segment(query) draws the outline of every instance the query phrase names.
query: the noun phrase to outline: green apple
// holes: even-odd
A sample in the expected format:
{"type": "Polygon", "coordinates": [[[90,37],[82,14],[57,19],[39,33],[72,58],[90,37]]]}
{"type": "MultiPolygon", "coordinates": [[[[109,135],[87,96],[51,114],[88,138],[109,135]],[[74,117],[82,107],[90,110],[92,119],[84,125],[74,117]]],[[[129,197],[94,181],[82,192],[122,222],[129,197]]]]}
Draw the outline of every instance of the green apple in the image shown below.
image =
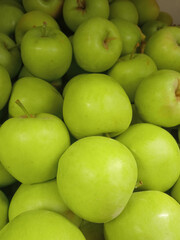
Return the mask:
{"type": "Polygon", "coordinates": [[[45,113],[49,113],[57,116],[61,118],[62,118],[62,111],[63,99],[60,93],[49,83],[44,80],[38,78],[32,77],[26,77],[18,79],[13,86],[11,95],[9,100],[8,107],[9,116],[12,117],[22,116],[24,113],[22,109],[16,104],[16,100],[19,99],[24,106],[28,109],[28,112],[32,114],[45,113]]]}
{"type": "Polygon", "coordinates": [[[134,102],[135,93],[137,88],[140,83],[144,78],[149,76],[153,73],[157,71],[157,68],[154,62],[148,55],[144,54],[137,53],[135,54],[129,54],[125,56],[119,58],[119,59],[114,65],[108,72],[108,75],[112,77],[119,82],[127,94],[129,98],[132,103],[134,102]]]}
{"type": "Polygon", "coordinates": [[[0,217],[0,232],[2,228],[7,224],[8,220],[8,214],[9,202],[5,194],[0,190],[0,214],[1,212],[0,217]]]}
{"type": "Polygon", "coordinates": [[[56,212],[61,214],[68,218],[69,220],[73,222],[78,226],[80,226],[81,220],[81,219],[73,214],[67,207],[62,200],[62,199],[58,191],[57,186],[56,180],[51,180],[46,182],[33,184],[21,184],[13,196],[10,203],[8,212],[9,220],[10,221],[22,213],[30,210],[43,209],[44,209],[56,212]]]}
{"type": "Polygon", "coordinates": [[[109,16],[109,5],[108,0],[66,0],[65,2],[64,0],[63,11],[63,17],[66,24],[73,32],[75,32],[78,26],[83,22],[88,19],[92,17],[99,17],[106,18],[106,20],[109,16]]]}
{"type": "Polygon", "coordinates": [[[16,77],[21,67],[21,63],[22,64],[20,52],[17,46],[13,40],[7,35],[3,33],[0,33],[0,66],[1,64],[4,68],[5,67],[9,74],[12,79],[16,77]]]}
{"type": "Polygon", "coordinates": [[[82,232],[86,239],[87,240],[104,240],[104,225],[102,224],[94,223],[83,220],[79,228],[80,228],[81,232],[82,232]]]}
{"type": "Polygon", "coordinates": [[[94,136],[90,137],[86,137],[79,140],[72,144],[64,153],[60,158],[58,167],[57,178],[57,185],[61,196],[66,205],[76,214],[87,221],[98,223],[103,223],[111,220],[118,216],[122,211],[127,203],[134,189],[137,178],[137,168],[135,160],[130,150],[122,144],[115,140],[110,138],[99,136],[94,136]]]}
{"type": "Polygon", "coordinates": [[[143,121],[166,127],[172,127],[176,126],[180,124],[180,73],[172,70],[168,70],[160,70],[143,79],[139,85],[136,91],[135,98],[135,104],[137,108],[138,112],[143,121]]]}
{"type": "Polygon", "coordinates": [[[180,28],[172,26],[168,26],[168,27],[162,29],[153,34],[153,35],[147,42],[145,46],[144,52],[152,58],[156,64],[159,70],[160,69],[171,69],[180,72],[180,63],[179,65],[180,59],[180,28]]]}
{"type": "Polygon", "coordinates": [[[16,25],[15,30],[15,37],[17,44],[20,44],[25,33],[29,30],[35,27],[40,26],[45,22],[49,27],[53,27],[54,28],[59,29],[59,26],[55,19],[48,14],[39,10],[36,10],[25,13],[22,17],[21,17],[16,25]]]}
{"type": "Polygon", "coordinates": [[[0,65],[0,110],[2,110],[8,101],[9,98],[11,93],[12,85],[10,77],[8,71],[5,69],[6,68],[0,65]]]}
{"type": "Polygon", "coordinates": [[[14,183],[15,181],[16,183],[16,179],[5,169],[1,163],[0,164],[0,188],[8,186],[14,183]]]}
{"type": "Polygon", "coordinates": [[[134,4],[135,5],[138,12],[139,19],[138,23],[139,25],[143,25],[146,22],[150,20],[155,20],[159,16],[160,8],[156,0],[131,0],[134,4]]]}
{"type": "Polygon", "coordinates": [[[131,1],[121,0],[119,1],[115,1],[111,3],[110,4],[110,14],[109,18],[111,19],[114,18],[118,18],[126,20],[131,22],[135,24],[139,23],[138,22],[138,13],[135,5],[131,1]]]}
{"type": "Polygon", "coordinates": [[[77,240],[85,240],[84,236],[78,228],[63,216],[59,214],[52,211],[46,210],[32,210],[21,214],[15,218],[10,222],[6,225],[0,233],[0,239],[7,240],[12,240],[16,239],[21,240],[38,240],[36,239],[51,240],[49,239],[58,240],[65,239],[72,240],[76,239],[77,240]]]}
{"type": "Polygon", "coordinates": [[[105,134],[113,136],[117,135],[124,131],[129,127],[132,117],[132,108],[128,97],[123,89],[118,82],[111,77],[107,75],[100,73],[96,74],[91,73],[87,74],[81,74],[76,76],[69,81],[66,86],[64,90],[63,114],[63,118],[66,124],[72,135],[78,139],[87,136],[97,135],[101,135],[105,134]]]}
{"type": "Polygon", "coordinates": [[[117,218],[110,222],[105,224],[105,240],[131,240],[129,239],[137,240],[158,240],[162,239],[175,240],[180,240],[180,230],[179,226],[180,218],[180,206],[175,200],[165,193],[158,191],[143,191],[134,193],[130,199],[124,211],[117,218]]]}
{"type": "Polygon", "coordinates": [[[173,18],[170,14],[170,13],[162,11],[160,11],[158,16],[157,20],[164,22],[165,24],[169,26],[173,24],[173,18]]]}
{"type": "Polygon", "coordinates": [[[58,29],[53,28],[49,27],[44,24],[43,26],[37,27],[30,30],[25,34],[22,40],[21,45],[21,53],[22,61],[27,70],[35,76],[51,82],[51,81],[56,80],[63,76],[66,72],[70,66],[72,58],[72,47],[70,42],[67,36],[63,32],[58,29]]]}
{"type": "Polygon", "coordinates": [[[23,5],[27,13],[28,12],[35,10],[39,10],[44,12],[50,15],[55,18],[57,18],[61,13],[62,8],[64,0],[53,0],[49,1],[35,0],[22,0],[23,5]]]}
{"type": "Polygon", "coordinates": [[[172,188],[170,192],[170,194],[176,201],[180,203],[180,176],[179,178],[172,188]]]}
{"type": "Polygon", "coordinates": [[[142,186],[139,186],[138,190],[158,190],[164,192],[171,188],[177,180],[180,174],[180,151],[177,143],[173,136],[166,130],[158,126],[152,124],[146,123],[139,123],[131,126],[124,132],[115,139],[120,142],[130,149],[134,156],[136,160],[138,168],[138,182],[142,182],[142,186]]]}
{"type": "Polygon", "coordinates": [[[27,115],[20,117],[11,118],[6,121],[1,125],[0,132],[0,149],[1,147],[0,156],[1,162],[7,171],[19,181],[26,184],[36,183],[46,181],[55,178],[57,170],[59,157],[61,156],[63,152],[67,149],[70,144],[70,139],[68,131],[65,125],[62,120],[55,116],[47,113],[41,113],[36,115],[27,115]]]}
{"type": "Polygon", "coordinates": [[[82,23],[78,28],[75,33],[73,37],[73,45],[74,55],[78,65],[86,71],[91,72],[103,72],[107,70],[117,61],[120,56],[122,49],[122,42],[120,34],[116,26],[110,21],[104,18],[96,17],[87,20],[82,23]]]}

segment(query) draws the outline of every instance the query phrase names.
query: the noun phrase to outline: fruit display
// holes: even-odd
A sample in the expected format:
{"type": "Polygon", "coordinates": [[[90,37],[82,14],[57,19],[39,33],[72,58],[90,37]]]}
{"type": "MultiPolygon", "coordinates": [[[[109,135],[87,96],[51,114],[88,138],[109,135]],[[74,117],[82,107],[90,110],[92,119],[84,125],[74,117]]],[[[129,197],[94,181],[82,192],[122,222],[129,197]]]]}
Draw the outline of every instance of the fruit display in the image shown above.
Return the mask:
{"type": "Polygon", "coordinates": [[[172,15],[162,10],[157,0],[53,0],[49,1],[35,0],[0,0],[0,240],[180,240],[180,69],[180,30],[179,23],[174,24],[172,15]]]}

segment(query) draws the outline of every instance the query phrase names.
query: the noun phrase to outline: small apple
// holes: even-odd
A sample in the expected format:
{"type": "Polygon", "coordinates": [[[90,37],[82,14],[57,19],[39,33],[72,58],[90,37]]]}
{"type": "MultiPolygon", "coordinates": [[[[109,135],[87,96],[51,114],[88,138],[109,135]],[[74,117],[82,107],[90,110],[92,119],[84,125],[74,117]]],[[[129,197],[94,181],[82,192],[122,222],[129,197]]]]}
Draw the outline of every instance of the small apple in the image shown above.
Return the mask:
{"type": "Polygon", "coordinates": [[[0,214],[1,212],[0,219],[0,232],[1,230],[8,222],[8,214],[9,202],[5,194],[0,190],[0,214]]]}
{"type": "Polygon", "coordinates": [[[162,11],[160,11],[158,16],[157,20],[164,22],[165,24],[169,26],[173,24],[173,18],[171,14],[170,16],[170,13],[162,11]]]}
{"type": "Polygon", "coordinates": [[[15,181],[16,183],[16,179],[5,169],[1,163],[0,164],[0,188],[8,186],[14,183],[15,181]]]}

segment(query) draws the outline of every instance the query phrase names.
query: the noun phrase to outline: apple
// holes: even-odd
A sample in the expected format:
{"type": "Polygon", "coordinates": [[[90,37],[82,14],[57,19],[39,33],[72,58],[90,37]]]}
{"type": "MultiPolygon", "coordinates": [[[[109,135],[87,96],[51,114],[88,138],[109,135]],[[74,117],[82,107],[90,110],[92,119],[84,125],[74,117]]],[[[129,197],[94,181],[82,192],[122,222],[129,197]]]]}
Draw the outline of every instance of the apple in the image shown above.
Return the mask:
{"type": "Polygon", "coordinates": [[[1,230],[0,234],[0,238],[4,240],[12,240],[16,239],[21,240],[35,240],[39,239],[48,240],[52,239],[55,240],[63,239],[74,240],[74,239],[79,240],[85,240],[84,236],[78,228],[63,216],[59,214],[52,211],[46,210],[32,210],[21,214],[15,218],[10,222],[1,230]]]}
{"type": "Polygon", "coordinates": [[[57,177],[57,185],[61,196],[66,205],[77,215],[88,221],[98,223],[103,223],[111,220],[117,217],[122,212],[128,201],[134,189],[137,178],[137,168],[135,160],[131,152],[124,145],[113,139],[101,136],[92,136],[83,138],[73,143],[64,153],[60,158],[58,166],[57,177]]]}
{"type": "Polygon", "coordinates": [[[21,67],[21,63],[22,64],[20,52],[17,45],[15,43],[9,36],[3,33],[0,33],[0,66],[1,64],[4,68],[5,67],[9,74],[11,79],[14,79],[17,75],[21,67]]]}
{"type": "Polygon", "coordinates": [[[74,34],[73,39],[73,48],[75,59],[77,63],[80,67],[86,71],[91,72],[103,72],[107,70],[117,61],[120,56],[122,49],[122,40],[119,31],[115,25],[110,21],[104,18],[95,17],[87,20],[82,23],[78,28],[74,34]]]}
{"type": "Polygon", "coordinates": [[[21,184],[13,196],[10,203],[8,212],[9,220],[10,221],[22,213],[30,210],[43,209],[44,209],[56,212],[66,217],[72,222],[78,226],[80,226],[81,220],[81,219],[70,211],[67,207],[62,200],[62,199],[58,192],[56,180],[55,179],[46,182],[33,184],[21,184]]]}
{"type": "Polygon", "coordinates": [[[64,97],[63,108],[63,118],[67,127],[73,136],[78,139],[88,136],[97,135],[107,135],[114,136],[118,135],[129,127],[132,117],[132,108],[128,97],[123,89],[118,82],[111,77],[107,75],[100,73],[95,74],[93,73],[81,74],[76,76],[69,81],[66,86],[63,93],[64,97]]]}
{"type": "Polygon", "coordinates": [[[39,114],[35,115],[26,114],[25,116],[12,118],[9,119],[2,124],[0,130],[0,149],[1,147],[0,156],[1,162],[7,171],[20,182],[27,184],[36,183],[46,181],[55,178],[56,176],[58,161],[62,153],[69,147],[70,143],[70,139],[68,131],[65,125],[62,120],[52,114],[44,113],[39,114]]]}
{"type": "Polygon", "coordinates": [[[55,19],[48,14],[39,10],[33,10],[35,11],[31,11],[24,14],[23,15],[19,20],[16,25],[15,30],[15,39],[17,43],[17,44],[21,44],[22,39],[26,32],[31,29],[38,26],[43,26],[41,25],[45,22],[49,27],[53,27],[54,28],[59,29],[59,26],[55,19]]]}
{"type": "Polygon", "coordinates": [[[126,146],[133,154],[137,163],[138,169],[138,182],[143,183],[138,188],[138,190],[158,190],[164,192],[170,189],[175,183],[180,175],[180,151],[177,143],[173,136],[166,130],[158,126],[152,124],[146,123],[141,123],[137,124],[134,124],[131,126],[124,132],[115,139],[120,142],[126,146]]]}
{"type": "Polygon", "coordinates": [[[0,232],[2,228],[7,224],[8,220],[8,214],[9,202],[5,194],[0,190],[0,214],[1,212],[0,221],[0,232]]]}
{"type": "Polygon", "coordinates": [[[164,22],[166,25],[170,25],[169,26],[173,24],[173,18],[170,13],[162,11],[160,11],[158,16],[157,19],[158,20],[164,22]]]}
{"type": "Polygon", "coordinates": [[[143,79],[139,85],[136,91],[135,98],[135,104],[137,108],[139,114],[142,119],[146,122],[152,123],[156,125],[162,126],[167,128],[176,126],[180,124],[180,73],[172,70],[168,70],[160,70],[143,79]]]}
{"type": "Polygon", "coordinates": [[[5,169],[1,163],[0,164],[0,188],[8,186],[14,183],[15,181],[16,183],[16,179],[5,169]]]}
{"type": "Polygon", "coordinates": [[[83,220],[79,228],[80,228],[81,232],[82,232],[86,239],[87,240],[104,240],[104,226],[103,224],[99,224],[90,222],[83,220]]]}
{"type": "Polygon", "coordinates": [[[63,11],[63,18],[65,22],[69,29],[75,32],[79,25],[86,20],[93,17],[101,17],[107,19],[109,16],[109,5],[108,0],[66,0],[65,2],[64,0],[63,11]]]}
{"type": "Polygon", "coordinates": [[[179,178],[172,188],[170,192],[170,194],[176,201],[180,203],[180,176],[179,178]]]}
{"type": "Polygon", "coordinates": [[[72,57],[72,47],[70,42],[67,36],[63,32],[58,29],[52,28],[45,25],[34,28],[28,31],[24,36],[21,43],[21,53],[22,61],[27,70],[35,76],[51,82],[58,79],[64,75],[68,69],[71,63],[72,57]]]}
{"type": "Polygon", "coordinates": [[[8,101],[9,98],[11,93],[12,85],[10,77],[8,72],[4,67],[0,65],[0,110],[2,110],[8,101]]]}
{"type": "Polygon", "coordinates": [[[131,239],[136,240],[158,240],[163,239],[180,240],[180,230],[179,226],[180,216],[180,205],[171,197],[165,193],[158,191],[143,191],[141,192],[137,192],[133,194],[123,212],[117,218],[112,221],[105,224],[105,240],[129,240],[131,239]]]}
{"type": "Polygon", "coordinates": [[[62,8],[64,0],[43,1],[41,0],[22,0],[23,5],[27,13],[28,12],[35,10],[39,10],[44,12],[50,15],[55,18],[57,18],[61,13],[62,8]]]}
{"type": "Polygon", "coordinates": [[[159,16],[160,8],[156,0],[131,0],[134,4],[135,5],[138,12],[138,14],[139,18],[138,23],[140,26],[144,24],[146,22],[150,20],[155,20],[159,16]]]}
{"type": "Polygon", "coordinates": [[[115,1],[111,3],[110,4],[110,14],[109,18],[111,19],[114,18],[118,18],[126,20],[131,22],[135,24],[139,23],[138,22],[138,13],[136,7],[133,2],[125,0],[118,0],[120,1],[115,1]]]}
{"type": "Polygon", "coordinates": [[[22,116],[24,113],[22,109],[15,103],[18,98],[21,102],[31,114],[45,113],[49,113],[57,116],[61,118],[62,118],[62,111],[63,99],[60,93],[49,83],[41,79],[33,77],[26,77],[18,79],[15,83],[14,83],[11,95],[8,104],[8,108],[9,116],[12,117],[22,116]]]}
{"type": "Polygon", "coordinates": [[[160,30],[153,34],[153,35],[147,42],[145,46],[144,52],[152,58],[156,64],[159,70],[160,69],[172,69],[170,70],[180,71],[180,63],[179,65],[180,59],[180,45],[179,47],[180,39],[180,28],[172,26],[170,26],[160,30]]]}
{"type": "Polygon", "coordinates": [[[129,54],[119,58],[119,59],[108,72],[108,75],[112,77],[119,82],[127,94],[129,98],[132,103],[134,102],[135,93],[137,88],[140,83],[144,78],[149,76],[153,73],[157,71],[157,68],[154,62],[148,55],[144,54],[137,53],[135,54],[129,54]]]}

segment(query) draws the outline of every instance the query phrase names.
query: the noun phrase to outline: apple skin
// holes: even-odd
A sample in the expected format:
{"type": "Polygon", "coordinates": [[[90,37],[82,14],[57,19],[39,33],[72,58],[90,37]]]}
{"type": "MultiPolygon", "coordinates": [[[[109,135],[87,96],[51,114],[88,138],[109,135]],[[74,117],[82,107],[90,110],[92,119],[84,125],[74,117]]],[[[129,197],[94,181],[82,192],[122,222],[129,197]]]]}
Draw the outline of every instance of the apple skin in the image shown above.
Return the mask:
{"type": "Polygon", "coordinates": [[[120,56],[122,49],[122,42],[120,34],[116,26],[110,21],[104,18],[96,17],[87,20],[82,23],[78,28],[74,34],[73,39],[73,46],[74,54],[77,64],[83,69],[88,72],[103,72],[107,70],[117,61],[120,56]]]}
{"type": "Polygon", "coordinates": [[[74,239],[79,240],[85,240],[84,236],[78,228],[63,216],[57,213],[47,210],[32,210],[21,214],[15,218],[10,222],[6,225],[0,233],[0,238],[4,240],[12,240],[16,239],[21,240],[35,240],[39,239],[48,240],[52,239],[55,240],[63,239],[74,240],[74,239]]]}
{"type": "Polygon", "coordinates": [[[34,10],[26,13],[21,17],[16,25],[15,30],[15,39],[17,44],[21,44],[22,39],[26,32],[31,29],[35,27],[42,26],[42,25],[44,22],[48,25],[47,26],[59,29],[59,26],[55,19],[48,14],[44,12],[38,10],[34,10]]]}
{"type": "Polygon", "coordinates": [[[91,74],[80,74],[73,78],[69,81],[64,89],[63,96],[64,94],[63,109],[63,118],[69,130],[74,137],[78,139],[87,136],[109,134],[107,135],[113,136],[118,135],[129,127],[132,117],[132,108],[128,97],[123,89],[119,84],[119,83],[109,76],[101,73],[97,74],[89,73],[91,74]]]}
{"type": "Polygon", "coordinates": [[[110,222],[105,224],[105,240],[129,240],[131,239],[136,240],[156,240],[165,239],[180,240],[180,230],[179,226],[180,216],[180,206],[175,200],[165,193],[158,191],[143,191],[139,192],[133,193],[125,209],[117,218],[110,222]]]}
{"type": "Polygon", "coordinates": [[[180,59],[180,47],[178,43],[180,42],[180,28],[172,26],[168,26],[168,27],[162,29],[153,34],[153,35],[147,42],[145,46],[144,52],[152,58],[156,64],[159,70],[160,69],[169,69],[173,70],[178,71],[180,72],[180,63],[179,65],[180,59]]]}
{"type": "Polygon", "coordinates": [[[172,127],[176,126],[180,124],[180,99],[179,95],[180,83],[180,73],[172,70],[168,70],[160,70],[143,79],[139,85],[136,91],[135,98],[135,104],[137,108],[139,114],[143,121],[147,122],[164,127],[172,127]]]}
{"type": "Polygon", "coordinates": [[[16,183],[16,179],[8,172],[6,170],[0,162],[0,188],[8,186],[14,183],[15,181],[16,183]]]}
{"type": "Polygon", "coordinates": [[[137,24],[138,22],[138,18],[139,18],[137,10],[133,2],[125,0],[120,0],[122,1],[115,1],[111,3],[110,4],[110,14],[109,18],[111,19],[114,18],[118,18],[126,20],[132,23],[137,24]]]}
{"type": "Polygon", "coordinates": [[[179,202],[180,205],[180,176],[179,178],[172,188],[170,192],[170,195],[178,202],[179,202]]]}
{"type": "Polygon", "coordinates": [[[157,68],[155,63],[154,62],[148,55],[140,53],[135,53],[137,54],[130,54],[120,57],[119,59],[108,72],[108,75],[112,77],[119,82],[127,94],[129,98],[132,103],[134,102],[135,93],[138,86],[143,79],[148,76],[157,71],[157,68]]]}
{"type": "Polygon", "coordinates": [[[57,176],[57,185],[61,196],[66,205],[77,215],[88,221],[98,223],[103,223],[111,220],[118,216],[122,211],[127,203],[134,189],[137,178],[137,168],[135,160],[131,152],[124,145],[113,139],[100,136],[89,137],[83,138],[75,142],[64,152],[59,161],[57,176]]]}
{"type": "Polygon", "coordinates": [[[27,13],[28,12],[35,10],[39,10],[44,12],[48,14],[54,18],[57,18],[61,13],[62,8],[63,6],[64,0],[53,0],[49,1],[35,0],[22,0],[23,5],[27,13]]]}
{"type": "Polygon", "coordinates": [[[62,111],[63,99],[60,93],[49,83],[44,80],[38,78],[32,77],[26,77],[18,79],[15,83],[14,83],[11,95],[8,104],[8,108],[9,116],[12,117],[22,116],[24,114],[22,109],[15,103],[18,98],[28,111],[31,114],[45,113],[49,113],[57,116],[61,118],[62,118],[62,111]]]}
{"type": "Polygon", "coordinates": [[[21,45],[21,53],[22,61],[27,70],[35,76],[51,82],[51,81],[56,80],[63,76],[66,72],[70,66],[72,58],[72,47],[70,42],[68,38],[63,32],[58,29],[53,28],[46,26],[37,27],[30,30],[25,34],[22,40],[21,45]]]}
{"type": "Polygon", "coordinates": [[[78,226],[80,226],[81,220],[78,216],[74,215],[67,207],[62,200],[62,199],[58,192],[56,180],[55,179],[46,182],[34,184],[21,184],[13,196],[10,203],[8,212],[9,220],[10,221],[22,213],[30,210],[45,209],[47,210],[56,212],[66,217],[72,222],[78,226]]]}
{"type": "Polygon", "coordinates": [[[9,98],[11,93],[12,87],[12,85],[10,77],[8,72],[4,67],[0,65],[0,90],[1,88],[0,95],[0,110],[2,110],[8,101],[9,98]]]}
{"type": "Polygon", "coordinates": [[[80,228],[81,232],[82,232],[86,239],[87,240],[104,240],[104,226],[103,224],[99,224],[90,222],[83,220],[79,228],[80,228]]]}
{"type": "Polygon", "coordinates": [[[75,32],[79,25],[86,20],[93,17],[101,17],[107,19],[108,19],[109,15],[109,5],[108,0],[67,0],[64,2],[63,9],[63,17],[66,24],[71,31],[75,32]]]}
{"type": "Polygon", "coordinates": [[[175,183],[180,175],[180,151],[177,143],[173,136],[169,132],[162,128],[158,126],[152,124],[146,123],[139,123],[131,126],[123,133],[115,138],[120,142],[126,146],[133,154],[137,163],[138,171],[138,182],[142,182],[142,185],[138,186],[138,190],[156,190],[164,192],[170,189],[175,183]]]}
{"type": "Polygon", "coordinates": [[[168,12],[160,11],[158,16],[157,20],[164,22],[165,24],[169,26],[173,24],[173,18],[168,12]]]}
{"type": "Polygon", "coordinates": [[[0,232],[1,230],[8,222],[8,214],[9,202],[5,194],[0,190],[0,211],[1,215],[0,220],[0,232]]]}
{"type": "Polygon", "coordinates": [[[40,113],[35,116],[27,117],[27,116],[12,118],[9,119],[2,124],[0,130],[0,148],[3,149],[0,153],[1,162],[7,171],[21,183],[29,184],[41,182],[49,180],[55,178],[57,169],[58,163],[59,158],[64,151],[68,148],[70,144],[70,140],[69,133],[65,125],[62,120],[55,116],[47,113],[40,113]]]}
{"type": "Polygon", "coordinates": [[[21,67],[22,62],[21,59],[21,55],[19,50],[17,46],[13,40],[7,35],[3,33],[0,33],[0,66],[1,64],[4,68],[5,67],[9,74],[11,79],[14,79],[17,75],[21,67]]]}

